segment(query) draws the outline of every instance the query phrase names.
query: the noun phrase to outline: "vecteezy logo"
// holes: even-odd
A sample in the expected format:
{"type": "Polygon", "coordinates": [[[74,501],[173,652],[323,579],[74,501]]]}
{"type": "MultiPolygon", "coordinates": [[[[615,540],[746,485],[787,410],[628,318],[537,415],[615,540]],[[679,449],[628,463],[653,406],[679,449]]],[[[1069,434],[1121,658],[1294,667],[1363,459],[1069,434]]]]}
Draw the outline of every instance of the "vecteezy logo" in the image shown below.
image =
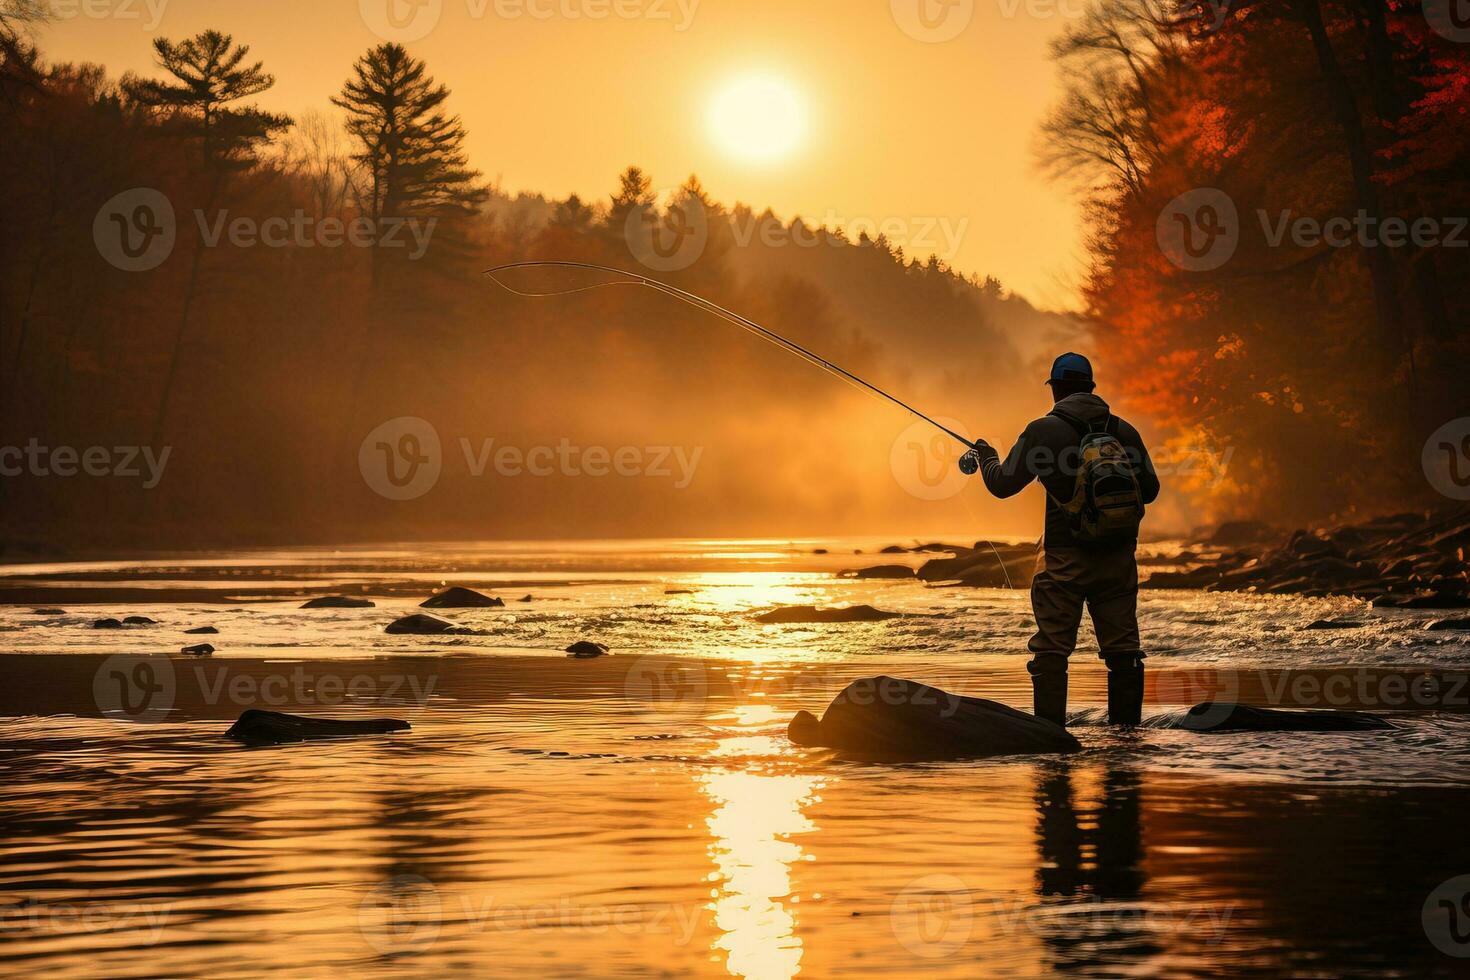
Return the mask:
{"type": "Polygon", "coordinates": [[[1433,30],[1450,41],[1461,43],[1470,42],[1470,0],[1424,0],[1423,7],[1424,16],[1433,30]]]}
{"type": "Polygon", "coordinates": [[[652,270],[666,272],[686,269],[700,258],[708,242],[709,229],[706,209],[698,198],[687,194],[676,194],[662,209],[655,204],[642,206],[630,210],[625,221],[624,236],[631,255],[639,262],[652,270]]]}
{"type": "Polygon", "coordinates": [[[93,236],[97,249],[104,259],[116,268],[130,272],[146,271],[155,268],[167,259],[174,247],[176,234],[175,215],[170,201],[164,194],[152,188],[138,187],[119,193],[104,203],[94,217],[93,236]]]}
{"type": "Polygon", "coordinates": [[[701,665],[676,663],[667,658],[644,657],[633,662],[625,676],[624,691],[628,700],[643,703],[661,714],[685,718],[692,718],[702,713],[708,697],[708,681],[705,669],[701,665]]]}
{"type": "Polygon", "coordinates": [[[405,416],[392,419],[375,428],[363,441],[359,450],[359,469],[369,488],[387,499],[402,501],[421,497],[435,486],[442,470],[442,450],[437,430],[425,419],[405,416]]]}
{"type": "Polygon", "coordinates": [[[1458,500],[1470,500],[1470,418],[1462,417],[1448,422],[1435,431],[1425,443],[1421,459],[1423,470],[1431,486],[1446,497],[1458,500]]]}
{"type": "Polygon", "coordinates": [[[959,877],[947,874],[932,874],[915,880],[896,896],[890,907],[891,928],[901,945],[911,953],[922,958],[935,959],[952,956],[970,939],[974,924],[974,911],[969,888],[959,877]]]}
{"type": "Polygon", "coordinates": [[[172,708],[176,692],[176,681],[172,663],[167,656],[119,654],[105,659],[94,674],[93,683],[94,702],[103,716],[110,719],[134,723],[155,723],[162,720],[172,708]]]}
{"type": "Polygon", "coordinates": [[[1156,226],[1156,236],[1161,251],[1173,264],[1187,271],[1208,271],[1220,268],[1234,255],[1240,240],[1240,223],[1234,202],[1225,192],[1214,188],[1199,188],[1176,197],[1161,211],[1156,226]]]}
{"type": "Polygon", "coordinates": [[[927,43],[941,43],[954,39],[966,29],[973,18],[975,5],[974,0],[890,0],[891,12],[896,23],[904,33],[916,40],[927,43]]]}
{"type": "Polygon", "coordinates": [[[389,879],[370,889],[358,904],[358,925],[360,933],[368,944],[381,954],[420,951],[432,946],[439,934],[442,911],[442,903],[435,885],[419,875],[400,875],[389,879]]]}
{"type": "Polygon", "coordinates": [[[1199,15],[1198,22],[1204,33],[1213,33],[1221,28],[1232,12],[1232,7],[1234,0],[1207,0],[1207,2],[1199,5],[1199,15]]]}
{"type": "Polygon", "coordinates": [[[386,41],[403,43],[422,39],[436,27],[442,12],[442,0],[359,0],[360,16],[369,30],[386,41]]]}
{"type": "Polygon", "coordinates": [[[1426,935],[1434,946],[1449,957],[1470,958],[1470,875],[1461,875],[1444,881],[1430,893],[1422,907],[1421,920],[1426,935]]]}
{"type": "MultiPolygon", "coordinates": [[[[890,452],[890,468],[895,479],[904,490],[918,499],[936,501],[952,498],[964,490],[970,481],[958,468],[958,460],[964,450],[956,441],[935,429],[926,422],[919,421],[904,429],[893,442],[890,452]]],[[[936,421],[966,438],[970,438],[963,424],[953,418],[941,417],[936,421]]]]}
{"type": "Polygon", "coordinates": [[[1153,697],[1156,703],[1187,711],[1191,725],[1207,729],[1223,722],[1230,717],[1240,696],[1240,678],[1236,671],[1205,668],[1194,670],[1176,670],[1162,671],[1155,674],[1153,697]]]}

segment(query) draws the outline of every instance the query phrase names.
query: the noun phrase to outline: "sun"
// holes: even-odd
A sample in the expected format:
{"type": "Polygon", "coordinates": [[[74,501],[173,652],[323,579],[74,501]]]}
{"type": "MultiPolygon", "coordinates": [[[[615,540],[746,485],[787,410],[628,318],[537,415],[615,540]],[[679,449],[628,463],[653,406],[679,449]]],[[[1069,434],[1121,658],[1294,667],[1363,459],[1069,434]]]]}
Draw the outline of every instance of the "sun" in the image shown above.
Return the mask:
{"type": "Polygon", "coordinates": [[[805,109],[796,90],[784,80],[769,76],[750,76],[731,81],[716,93],[708,109],[707,119],[710,136],[721,149],[734,158],[754,164],[768,164],[787,158],[799,148],[806,134],[807,124],[805,109]]]}

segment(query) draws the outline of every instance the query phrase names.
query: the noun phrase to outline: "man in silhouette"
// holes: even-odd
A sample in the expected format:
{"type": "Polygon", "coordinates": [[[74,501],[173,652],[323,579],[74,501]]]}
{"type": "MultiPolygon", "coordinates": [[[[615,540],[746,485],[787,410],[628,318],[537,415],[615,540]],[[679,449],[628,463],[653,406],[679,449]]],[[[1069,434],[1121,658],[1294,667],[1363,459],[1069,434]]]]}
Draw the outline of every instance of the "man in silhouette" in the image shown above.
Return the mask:
{"type": "Polygon", "coordinates": [[[1140,721],[1143,690],[1143,659],[1136,613],[1137,595],[1136,530],[1116,540],[1086,541],[1065,507],[1077,491],[1081,441],[1091,433],[1106,432],[1120,442],[1136,478],[1140,506],[1154,502],[1161,487],[1143,442],[1133,425],[1111,414],[1108,404],[1096,395],[1091,362],[1077,353],[1067,353],[1055,360],[1049,381],[1055,405],[1052,412],[1028,424],[1003,462],[996,450],[981,439],[972,451],[987,488],[996,498],[1009,498],[1037,479],[1046,491],[1044,562],[1032,582],[1032,600],[1037,629],[1029,644],[1035,715],[1065,725],[1068,659],[1075,647],[1084,604],[1090,611],[1102,658],[1108,666],[1108,707],[1110,724],[1136,724],[1140,721]]]}

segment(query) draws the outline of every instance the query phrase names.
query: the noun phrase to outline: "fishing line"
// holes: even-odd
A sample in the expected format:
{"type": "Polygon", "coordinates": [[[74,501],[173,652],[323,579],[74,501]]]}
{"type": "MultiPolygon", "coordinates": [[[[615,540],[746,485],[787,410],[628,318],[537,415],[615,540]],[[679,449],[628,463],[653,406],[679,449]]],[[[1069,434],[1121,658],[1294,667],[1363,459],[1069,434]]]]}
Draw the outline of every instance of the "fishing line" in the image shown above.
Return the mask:
{"type": "Polygon", "coordinates": [[[655,290],[740,327],[824,370],[853,386],[884,399],[943,432],[962,444],[968,451],[974,447],[969,440],[894,396],[806,348],[743,316],[690,292],[652,278],[624,270],[585,262],[555,260],[533,260],[504,264],[487,270],[484,274],[502,288],[518,296],[540,298],[570,295],[604,287],[624,285],[643,286],[655,290]],[[538,292],[517,290],[502,280],[498,274],[527,268],[559,268],[601,272],[625,278],[561,290],[538,292]]]}

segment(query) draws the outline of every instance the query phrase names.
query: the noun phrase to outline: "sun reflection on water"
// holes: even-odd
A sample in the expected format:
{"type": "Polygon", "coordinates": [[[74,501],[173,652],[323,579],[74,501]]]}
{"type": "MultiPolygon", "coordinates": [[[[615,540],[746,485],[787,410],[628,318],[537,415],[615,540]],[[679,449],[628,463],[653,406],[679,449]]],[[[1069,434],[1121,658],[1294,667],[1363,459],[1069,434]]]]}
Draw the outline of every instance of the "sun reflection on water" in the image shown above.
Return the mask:
{"type": "MultiPolygon", "coordinates": [[[[802,948],[793,907],[800,899],[792,895],[791,870],[795,862],[812,859],[791,837],[818,829],[802,811],[817,800],[823,781],[816,775],[774,772],[763,763],[749,768],[708,771],[696,777],[702,792],[715,804],[705,823],[712,838],[707,850],[717,870],[711,874],[711,911],[719,935],[711,949],[725,953],[727,970],[733,975],[758,980],[788,980],[800,971],[802,948]]],[[[714,753],[722,757],[746,759],[777,756],[783,751],[774,736],[751,733],[724,739],[714,753]]],[[[762,704],[735,709],[743,726],[768,722],[768,710],[762,704]]]]}

